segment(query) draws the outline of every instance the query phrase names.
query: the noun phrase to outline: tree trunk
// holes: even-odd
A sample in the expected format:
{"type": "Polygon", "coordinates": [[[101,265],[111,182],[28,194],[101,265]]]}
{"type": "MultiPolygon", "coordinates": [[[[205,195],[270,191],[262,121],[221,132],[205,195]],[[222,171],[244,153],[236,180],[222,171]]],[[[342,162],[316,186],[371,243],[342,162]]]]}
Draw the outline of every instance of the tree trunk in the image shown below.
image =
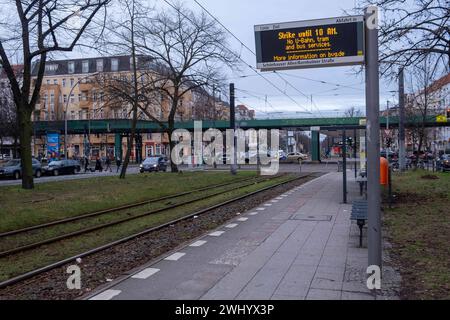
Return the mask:
{"type": "Polygon", "coordinates": [[[20,132],[20,153],[22,172],[22,189],[33,189],[34,185],[32,163],[31,141],[32,135],[32,130],[31,113],[27,110],[22,110],[26,108],[22,105],[18,113],[19,119],[18,118],[21,129],[20,132]]]}

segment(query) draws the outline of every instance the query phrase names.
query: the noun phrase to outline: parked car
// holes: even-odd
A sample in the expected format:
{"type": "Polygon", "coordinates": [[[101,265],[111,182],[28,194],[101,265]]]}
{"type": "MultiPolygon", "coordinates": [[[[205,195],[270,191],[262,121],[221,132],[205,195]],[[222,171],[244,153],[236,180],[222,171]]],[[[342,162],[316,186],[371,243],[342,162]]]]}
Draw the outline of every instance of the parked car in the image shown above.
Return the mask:
{"type": "Polygon", "coordinates": [[[48,166],[43,167],[43,173],[47,175],[51,175],[56,176],[63,174],[76,174],[80,172],[81,170],[81,165],[78,161],[74,160],[55,160],[57,161],[53,161],[49,162],[48,166]]]}
{"type": "Polygon", "coordinates": [[[443,154],[442,156],[438,158],[437,163],[438,170],[439,170],[443,171],[441,172],[450,171],[450,154],[443,154]]]}
{"type": "Polygon", "coordinates": [[[390,149],[388,153],[387,150],[381,150],[380,152],[380,156],[386,158],[387,160],[387,155],[389,155],[389,160],[396,158],[398,158],[398,154],[395,152],[391,150],[390,149]]]}
{"type": "Polygon", "coordinates": [[[305,160],[309,157],[307,155],[299,152],[295,152],[291,153],[288,153],[286,158],[288,162],[299,162],[303,160],[305,160]]]}
{"type": "Polygon", "coordinates": [[[156,171],[154,172],[163,171],[167,171],[167,158],[163,156],[153,156],[145,159],[140,166],[140,173],[156,171]]]}
{"type": "MultiPolygon", "coordinates": [[[[22,174],[21,164],[21,160],[19,159],[14,159],[9,161],[1,167],[0,168],[0,177],[12,177],[15,179],[20,179],[20,178],[22,174]]],[[[32,159],[32,163],[33,173],[35,177],[39,178],[42,174],[42,170],[41,165],[39,161],[35,159],[32,159]]]]}
{"type": "Polygon", "coordinates": [[[8,154],[0,154],[0,160],[11,160],[11,156],[8,154]]]}

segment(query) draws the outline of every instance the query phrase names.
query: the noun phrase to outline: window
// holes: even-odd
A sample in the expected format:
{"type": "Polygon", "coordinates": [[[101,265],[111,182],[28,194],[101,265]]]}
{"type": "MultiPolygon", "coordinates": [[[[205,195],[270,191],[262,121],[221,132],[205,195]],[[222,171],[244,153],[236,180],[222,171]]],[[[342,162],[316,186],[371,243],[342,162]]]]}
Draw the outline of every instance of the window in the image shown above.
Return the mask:
{"type": "Polygon", "coordinates": [[[71,61],[69,62],[68,63],[68,72],[70,73],[74,73],[75,71],[75,62],[71,61]]]}
{"type": "Polygon", "coordinates": [[[146,151],[147,157],[149,157],[153,156],[154,152],[153,150],[153,146],[151,144],[150,146],[146,146],[146,151]]]}
{"type": "Polygon", "coordinates": [[[81,94],[78,94],[78,101],[82,101],[81,96],[81,94]]]}
{"type": "Polygon", "coordinates": [[[96,71],[99,72],[103,72],[103,59],[98,59],[96,62],[96,71]]]}
{"type": "Polygon", "coordinates": [[[64,77],[62,80],[62,86],[65,87],[66,87],[66,80],[64,77]]]}
{"type": "Polygon", "coordinates": [[[89,62],[90,61],[86,60],[82,62],[82,72],[84,73],[88,73],[89,71],[89,62]]]}
{"type": "Polygon", "coordinates": [[[160,144],[156,144],[156,154],[159,155],[161,154],[161,145],[160,144]]]}
{"type": "Polygon", "coordinates": [[[56,79],[53,80],[54,85],[58,85],[58,80],[56,79]]]}
{"type": "Polygon", "coordinates": [[[45,68],[46,70],[44,71],[56,71],[58,67],[58,65],[56,64],[49,64],[48,65],[47,64],[45,68]]]}
{"type": "Polygon", "coordinates": [[[70,102],[73,103],[75,102],[74,95],[72,92],[70,99],[70,102]]]}
{"type": "Polygon", "coordinates": [[[50,85],[50,80],[48,78],[46,81],[47,86],[48,85],[50,85]]]}
{"type": "Polygon", "coordinates": [[[74,120],[75,120],[75,111],[71,111],[71,119],[74,120]]]}
{"type": "Polygon", "coordinates": [[[63,96],[63,102],[66,103],[67,101],[67,96],[65,93],[63,96]]]}
{"type": "Polygon", "coordinates": [[[72,88],[74,84],[74,80],[72,77],[70,80],[70,85],[72,88]]]}
{"type": "Polygon", "coordinates": [[[119,62],[117,58],[112,58],[111,61],[111,71],[118,71],[119,67],[118,69],[119,65],[119,62]]]}

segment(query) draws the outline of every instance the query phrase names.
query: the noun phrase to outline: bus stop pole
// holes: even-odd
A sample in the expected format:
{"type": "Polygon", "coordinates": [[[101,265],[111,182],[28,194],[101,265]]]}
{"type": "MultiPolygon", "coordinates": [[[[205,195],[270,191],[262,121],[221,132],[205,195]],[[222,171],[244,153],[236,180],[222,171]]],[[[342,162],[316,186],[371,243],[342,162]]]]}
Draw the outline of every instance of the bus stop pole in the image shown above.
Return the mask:
{"type": "Polygon", "coordinates": [[[347,202],[347,170],[346,166],[347,162],[347,158],[346,139],[346,132],[344,128],[342,136],[342,145],[343,163],[342,167],[343,171],[343,203],[346,204],[347,202]]]}
{"type": "Polygon", "coordinates": [[[354,134],[353,143],[353,148],[354,164],[354,168],[355,180],[357,177],[357,131],[355,128],[353,134],[354,134]]]}
{"type": "Polygon", "coordinates": [[[365,11],[366,49],[366,108],[367,122],[366,126],[367,130],[367,192],[368,224],[368,266],[378,266],[381,270],[382,264],[382,257],[381,224],[380,207],[381,203],[380,194],[381,190],[379,182],[380,172],[380,135],[379,112],[379,88],[378,43],[378,8],[374,6],[368,6],[365,11]]]}

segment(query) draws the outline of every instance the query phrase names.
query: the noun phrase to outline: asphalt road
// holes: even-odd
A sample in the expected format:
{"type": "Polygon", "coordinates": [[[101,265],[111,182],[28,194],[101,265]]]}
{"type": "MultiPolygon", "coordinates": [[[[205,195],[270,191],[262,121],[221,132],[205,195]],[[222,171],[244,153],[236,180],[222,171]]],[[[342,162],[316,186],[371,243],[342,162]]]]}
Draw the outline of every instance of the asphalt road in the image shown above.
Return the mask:
{"type": "MultiPolygon", "coordinates": [[[[35,178],[34,181],[36,183],[43,183],[55,181],[64,181],[80,179],[84,179],[103,176],[115,176],[120,174],[120,170],[117,174],[116,172],[116,168],[114,165],[112,168],[112,172],[90,172],[84,173],[82,169],[81,173],[73,175],[47,176],[43,176],[39,178],[35,178]]],[[[21,180],[1,179],[0,182],[0,186],[4,186],[19,185],[21,184],[21,180]]],[[[127,168],[127,174],[135,174],[139,172],[139,166],[131,166],[127,168]]]]}
{"type": "MultiPolygon", "coordinates": [[[[337,164],[332,162],[329,163],[323,162],[318,164],[306,163],[300,165],[296,163],[289,164],[285,163],[280,164],[279,171],[280,173],[297,172],[328,172],[337,171],[337,164]]],[[[80,179],[84,179],[102,176],[115,176],[120,174],[116,172],[116,167],[112,165],[112,172],[90,172],[84,173],[83,170],[80,174],[72,175],[48,176],[43,176],[40,178],[34,179],[35,183],[43,183],[55,181],[66,181],[80,179]]],[[[183,165],[178,168],[183,171],[197,171],[208,170],[226,171],[230,170],[230,166],[226,165],[219,165],[215,168],[208,166],[195,167],[183,165]]],[[[22,180],[0,179],[0,186],[5,186],[20,185],[22,180]]],[[[139,173],[139,167],[136,165],[132,165],[128,167],[127,174],[135,174],[139,173]]],[[[240,170],[256,170],[256,165],[241,165],[240,170]]],[[[351,170],[352,165],[347,168],[351,170]]],[[[170,171],[170,166],[167,170],[170,171]]]]}

